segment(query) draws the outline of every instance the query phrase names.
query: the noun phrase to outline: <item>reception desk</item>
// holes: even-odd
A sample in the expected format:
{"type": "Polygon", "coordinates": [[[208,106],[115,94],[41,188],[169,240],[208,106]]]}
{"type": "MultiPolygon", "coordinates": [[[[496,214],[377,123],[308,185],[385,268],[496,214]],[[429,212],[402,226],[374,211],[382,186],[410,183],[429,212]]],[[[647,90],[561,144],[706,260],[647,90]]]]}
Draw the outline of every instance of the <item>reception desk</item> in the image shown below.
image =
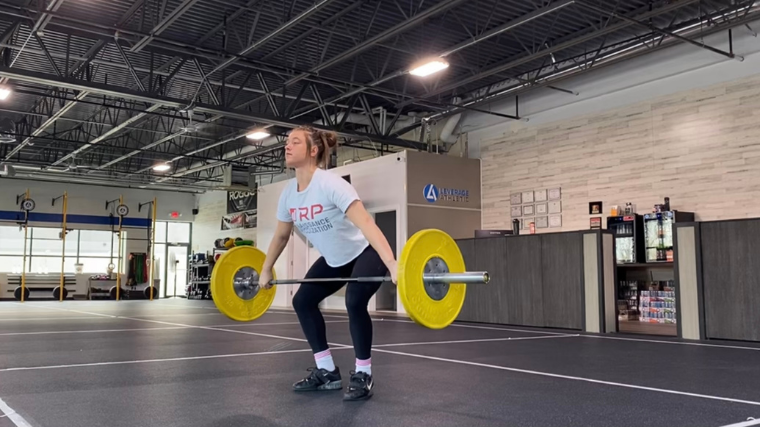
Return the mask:
{"type": "Polygon", "coordinates": [[[465,302],[458,320],[464,321],[536,327],[556,328],[594,332],[610,332],[616,330],[615,305],[614,242],[611,234],[602,230],[587,230],[575,232],[553,233],[457,240],[465,260],[468,270],[487,271],[491,274],[490,284],[468,286],[465,302]]]}
{"type": "MultiPolygon", "coordinates": [[[[457,320],[496,324],[574,330],[595,333],[618,332],[616,280],[625,278],[616,272],[614,236],[606,230],[583,231],[457,240],[469,270],[490,272],[490,284],[467,286],[465,302],[457,320]]],[[[675,227],[673,268],[675,293],[677,334],[679,338],[695,340],[730,340],[760,342],[760,222],[760,218],[707,222],[677,223],[675,227]]]]}

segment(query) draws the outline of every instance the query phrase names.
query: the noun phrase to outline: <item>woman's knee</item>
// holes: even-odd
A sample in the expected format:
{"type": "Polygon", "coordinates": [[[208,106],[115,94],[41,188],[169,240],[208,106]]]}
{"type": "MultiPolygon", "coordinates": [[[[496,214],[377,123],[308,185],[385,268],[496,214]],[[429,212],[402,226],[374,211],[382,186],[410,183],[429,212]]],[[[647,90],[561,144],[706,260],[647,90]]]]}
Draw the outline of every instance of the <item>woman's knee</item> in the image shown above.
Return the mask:
{"type": "Polygon", "coordinates": [[[301,292],[296,292],[292,301],[293,306],[294,310],[298,313],[307,311],[313,308],[318,307],[319,302],[315,300],[315,298],[310,297],[307,293],[301,292]]]}
{"type": "Polygon", "coordinates": [[[354,314],[360,314],[368,312],[368,304],[372,294],[368,293],[360,292],[353,291],[353,289],[349,289],[346,293],[345,301],[347,310],[349,315],[354,314]]]}

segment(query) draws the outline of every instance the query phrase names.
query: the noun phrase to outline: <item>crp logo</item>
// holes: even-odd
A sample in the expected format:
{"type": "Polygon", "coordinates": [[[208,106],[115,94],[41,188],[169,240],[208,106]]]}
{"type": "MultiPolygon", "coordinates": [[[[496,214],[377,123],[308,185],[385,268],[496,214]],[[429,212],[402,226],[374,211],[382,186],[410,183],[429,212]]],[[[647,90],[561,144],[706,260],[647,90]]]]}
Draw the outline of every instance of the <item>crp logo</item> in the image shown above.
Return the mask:
{"type": "Polygon", "coordinates": [[[439,195],[439,192],[437,188],[434,184],[429,184],[424,187],[423,192],[423,196],[427,201],[431,203],[435,203],[438,199],[439,195]]]}

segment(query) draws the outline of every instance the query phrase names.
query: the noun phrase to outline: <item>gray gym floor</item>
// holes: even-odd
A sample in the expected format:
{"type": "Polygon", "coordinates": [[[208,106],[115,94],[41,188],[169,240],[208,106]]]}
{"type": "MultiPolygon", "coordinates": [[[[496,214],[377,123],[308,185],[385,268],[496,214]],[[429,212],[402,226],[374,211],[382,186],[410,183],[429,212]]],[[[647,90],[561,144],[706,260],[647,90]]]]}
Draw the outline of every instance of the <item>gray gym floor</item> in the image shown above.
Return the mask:
{"type": "MultiPolygon", "coordinates": [[[[640,336],[593,336],[571,332],[457,323],[441,331],[427,330],[405,319],[376,315],[373,368],[376,385],[374,398],[363,402],[342,402],[342,392],[295,394],[289,388],[314,362],[293,313],[274,309],[253,323],[236,323],[219,314],[211,301],[159,300],[153,301],[0,302],[0,427],[99,427],[344,426],[686,426],[755,425],[747,419],[760,417],[760,345],[726,342],[694,343],[640,336]]],[[[346,380],[354,362],[346,316],[335,313],[326,316],[334,357],[346,380]]]]}

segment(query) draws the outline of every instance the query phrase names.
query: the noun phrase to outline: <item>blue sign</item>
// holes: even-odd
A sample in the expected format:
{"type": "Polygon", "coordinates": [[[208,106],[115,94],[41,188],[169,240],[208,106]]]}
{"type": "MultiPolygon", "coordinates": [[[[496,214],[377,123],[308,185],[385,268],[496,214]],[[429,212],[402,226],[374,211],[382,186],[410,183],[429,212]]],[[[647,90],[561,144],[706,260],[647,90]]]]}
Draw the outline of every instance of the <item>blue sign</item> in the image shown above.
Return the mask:
{"type": "Polygon", "coordinates": [[[426,200],[430,203],[434,203],[438,200],[439,194],[439,192],[437,188],[434,184],[429,184],[424,187],[423,191],[423,195],[426,200]]]}
{"type": "Polygon", "coordinates": [[[423,197],[430,203],[435,203],[440,200],[455,202],[468,202],[469,198],[469,190],[449,188],[439,188],[433,184],[427,184],[423,190],[423,197]]]}

